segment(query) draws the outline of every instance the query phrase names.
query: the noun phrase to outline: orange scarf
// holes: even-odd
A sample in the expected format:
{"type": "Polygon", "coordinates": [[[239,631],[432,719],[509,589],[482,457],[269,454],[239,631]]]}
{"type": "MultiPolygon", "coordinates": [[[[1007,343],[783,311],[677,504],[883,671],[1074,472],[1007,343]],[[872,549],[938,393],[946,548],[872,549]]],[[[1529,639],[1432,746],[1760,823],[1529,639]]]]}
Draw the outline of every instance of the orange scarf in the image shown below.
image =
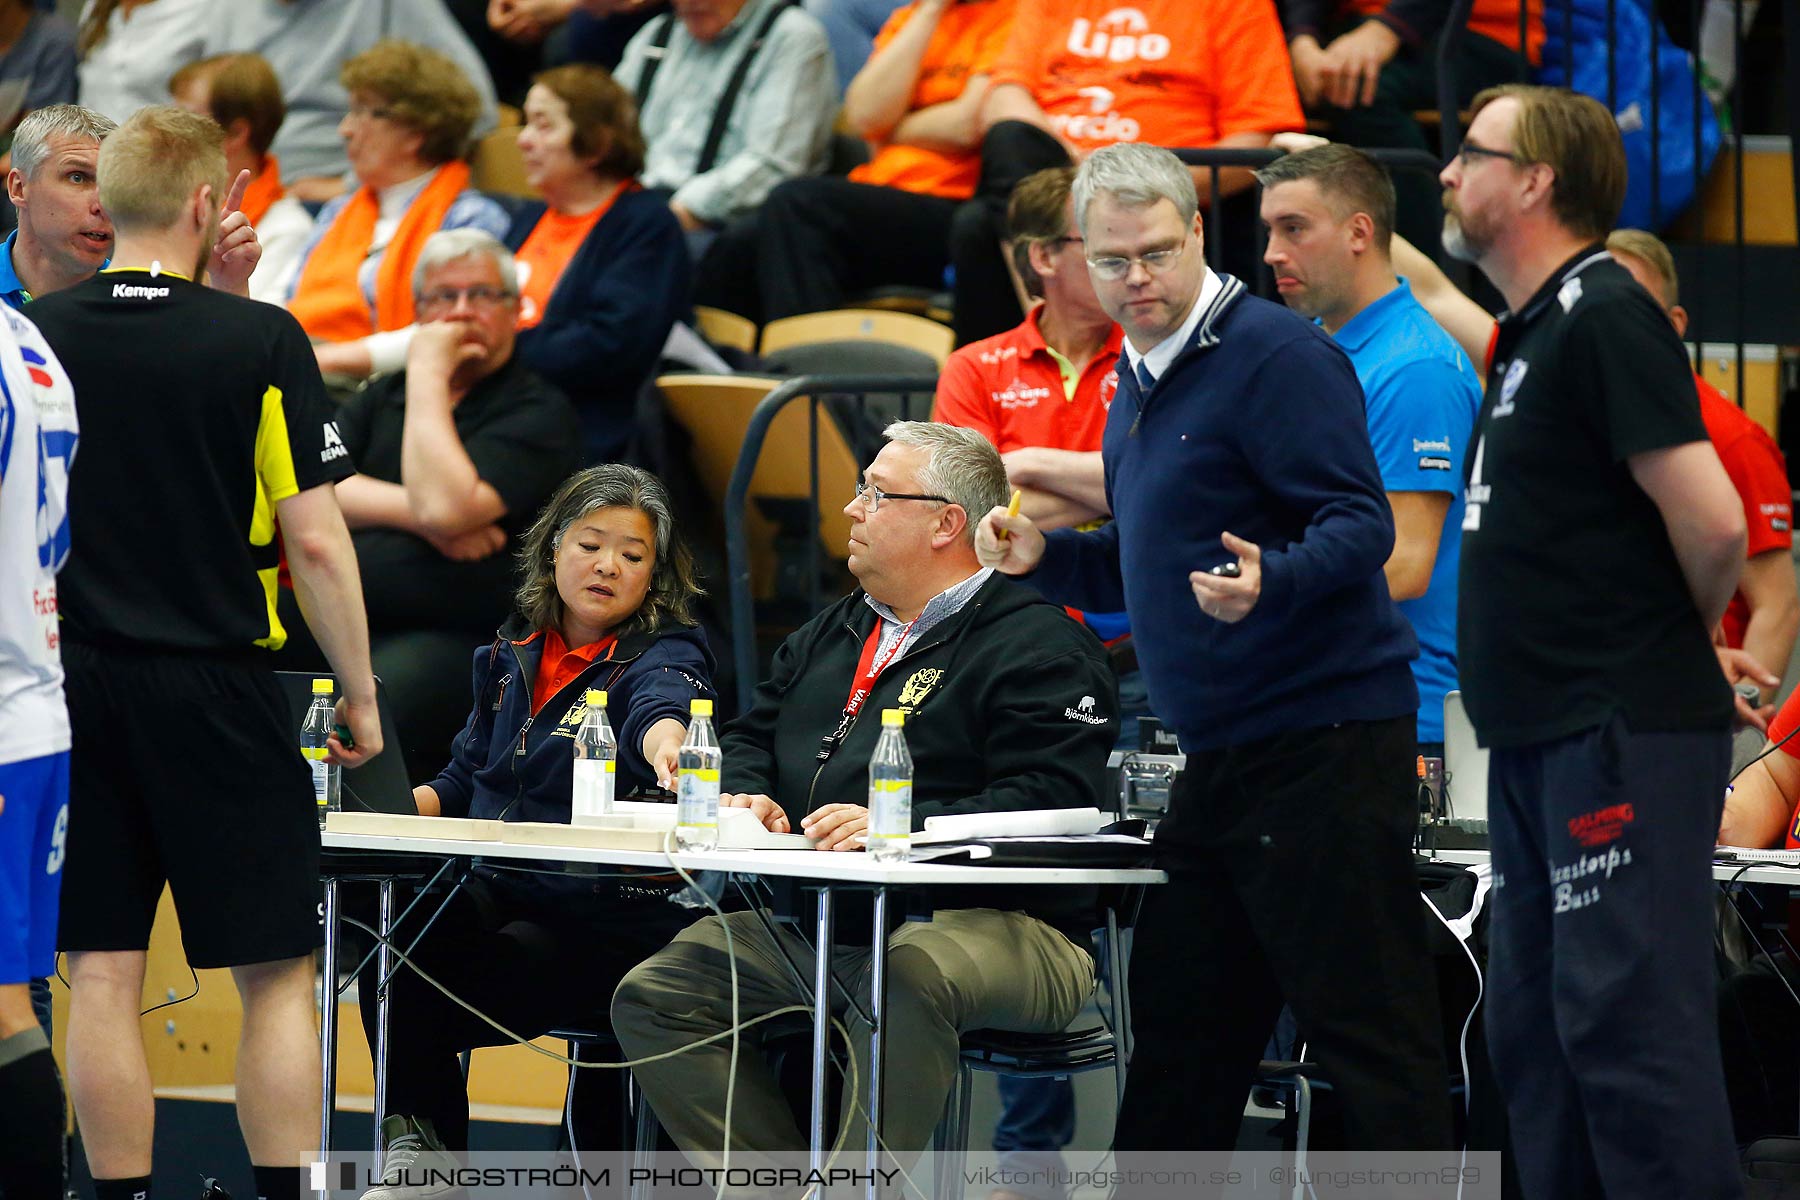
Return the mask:
{"type": "Polygon", "coordinates": [[[401,329],[415,322],[411,276],[425,239],[438,230],[455,199],[468,188],[470,175],[467,165],[457,160],[443,165],[406,211],[377,268],[376,309],[371,315],[357,276],[369,253],[379,213],[379,201],[373,188],[360,187],[315,246],[302,271],[289,309],[312,338],[333,342],[355,340],[378,330],[401,329]]]}
{"type": "Polygon", "coordinates": [[[264,157],[262,169],[253,177],[244,193],[241,209],[253,226],[261,223],[271,206],[286,194],[280,180],[278,160],[272,154],[264,157]]]}

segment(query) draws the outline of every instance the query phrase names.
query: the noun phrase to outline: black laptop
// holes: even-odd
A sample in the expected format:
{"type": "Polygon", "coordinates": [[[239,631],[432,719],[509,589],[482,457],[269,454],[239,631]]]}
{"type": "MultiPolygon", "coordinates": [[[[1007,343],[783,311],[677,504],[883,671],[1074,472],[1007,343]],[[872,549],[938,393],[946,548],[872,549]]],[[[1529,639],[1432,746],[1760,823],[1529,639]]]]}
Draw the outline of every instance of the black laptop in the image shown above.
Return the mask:
{"type": "MultiPolygon", "coordinates": [[[[382,752],[362,766],[342,770],[341,795],[343,810],[409,815],[417,815],[390,704],[382,681],[378,676],[375,681],[378,713],[383,742],[382,752]]],[[[276,671],[276,676],[290,709],[290,720],[297,746],[301,726],[312,699],[312,681],[316,678],[332,678],[335,698],[341,695],[335,677],[327,672],[276,671]]]]}

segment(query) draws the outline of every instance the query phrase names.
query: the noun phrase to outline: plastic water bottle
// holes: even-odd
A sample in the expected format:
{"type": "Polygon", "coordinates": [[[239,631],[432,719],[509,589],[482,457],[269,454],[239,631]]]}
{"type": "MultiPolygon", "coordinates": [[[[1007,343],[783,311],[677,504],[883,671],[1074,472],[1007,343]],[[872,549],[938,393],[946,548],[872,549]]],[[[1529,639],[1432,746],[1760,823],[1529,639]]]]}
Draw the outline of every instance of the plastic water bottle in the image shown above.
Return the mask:
{"type": "Polygon", "coordinates": [[[341,811],[341,769],[338,764],[328,761],[329,749],[328,740],[333,733],[335,722],[335,709],[333,701],[333,681],[328,678],[315,678],[312,683],[313,698],[302,725],[300,736],[300,749],[311,770],[314,795],[320,829],[325,827],[328,812],[341,811]]]}
{"type": "Polygon", "coordinates": [[[679,849],[693,851],[716,850],[719,840],[719,811],[721,752],[712,725],[713,701],[695,698],[690,704],[690,724],[678,754],[678,802],[676,840],[679,849]]]}
{"type": "Polygon", "coordinates": [[[607,692],[589,688],[585,693],[585,713],[574,738],[572,822],[578,824],[587,819],[612,814],[615,791],[617,744],[606,714],[607,692]]]}
{"type": "Polygon", "coordinates": [[[883,709],[882,714],[882,732],[869,762],[869,825],[867,851],[871,858],[880,862],[903,862],[908,858],[912,828],[913,763],[903,733],[904,713],[899,709],[883,709]]]}

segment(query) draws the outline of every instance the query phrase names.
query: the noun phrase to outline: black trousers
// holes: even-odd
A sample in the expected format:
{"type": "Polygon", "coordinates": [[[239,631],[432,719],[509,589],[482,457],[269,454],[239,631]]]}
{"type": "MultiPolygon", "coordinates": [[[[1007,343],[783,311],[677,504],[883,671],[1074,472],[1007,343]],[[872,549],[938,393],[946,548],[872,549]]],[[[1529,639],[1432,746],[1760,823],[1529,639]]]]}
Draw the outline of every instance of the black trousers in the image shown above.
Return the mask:
{"type": "Polygon", "coordinates": [[[956,208],[950,230],[950,255],[954,270],[953,286],[955,343],[960,346],[1005,332],[1021,323],[1022,313],[999,243],[1005,235],[1005,212],[1013,188],[1024,178],[1040,170],[1069,164],[1068,156],[1059,140],[1036,126],[1017,121],[1001,121],[988,130],[981,147],[982,165],[976,196],[956,208]]]}
{"type": "Polygon", "coordinates": [[[1617,717],[1607,725],[1552,742],[1520,748],[1495,748],[1490,759],[1490,831],[1494,867],[1488,1029],[1490,1055],[1507,1104],[1513,1152],[1525,1194],[1535,1200],[1596,1197],[1701,1200],[1742,1196],[1718,1041],[1710,858],[1722,807],[1731,744],[1726,733],[1634,733],[1617,717]]]}
{"type": "MultiPolygon", "coordinates": [[[[663,899],[645,898],[641,918],[601,927],[521,909],[476,879],[460,890],[415,950],[406,948],[437,907],[438,896],[427,897],[398,928],[394,944],[431,977],[511,1031],[530,1038],[567,1025],[609,1032],[611,995],[625,973],[665,945],[693,917],[663,899]]],[[[388,1112],[430,1119],[447,1148],[468,1147],[469,1102],[457,1055],[471,1048],[507,1044],[506,1037],[401,964],[390,984],[388,1112]]],[[[577,1074],[574,1102],[577,1147],[583,1150],[629,1151],[619,1071],[590,1067],[577,1074]]],[[[376,959],[358,976],[361,1014],[370,1047],[376,1046],[376,959]]],[[[364,891],[355,906],[360,912],[367,901],[364,891]]]]}
{"type": "MultiPolygon", "coordinates": [[[[1412,114],[1418,110],[1438,108],[1435,47],[1416,49],[1404,48],[1382,68],[1372,104],[1349,109],[1326,108],[1320,113],[1329,123],[1332,140],[1368,149],[1388,148],[1438,151],[1412,114]]],[[[1477,92],[1491,86],[1528,79],[1529,69],[1521,55],[1503,44],[1473,32],[1465,32],[1453,65],[1458,105],[1466,108],[1477,92]]],[[[1428,255],[1435,254],[1443,223],[1442,190],[1435,173],[1410,169],[1392,171],[1397,203],[1396,231],[1428,255]]],[[[1456,147],[1443,147],[1444,154],[1456,147]]]]}
{"type": "Polygon", "coordinates": [[[1417,821],[1413,772],[1415,722],[1409,717],[1292,732],[1226,749],[1189,754],[1156,842],[1171,882],[1149,889],[1134,936],[1130,973],[1135,1048],[1114,1142],[1123,1163],[1130,1151],[1227,1151],[1234,1147],[1255,1068],[1284,1000],[1291,1005],[1310,1049],[1341,1098],[1347,1150],[1433,1150],[1451,1146],[1451,1103],[1435,983],[1424,940],[1425,911],[1409,852],[1417,821]]]}
{"type": "Polygon", "coordinates": [[[703,261],[702,279],[697,288],[697,301],[726,307],[759,322],[841,307],[855,293],[890,284],[941,290],[949,257],[949,232],[956,201],[832,177],[792,179],[772,190],[746,236],[730,226],[703,261]]]}

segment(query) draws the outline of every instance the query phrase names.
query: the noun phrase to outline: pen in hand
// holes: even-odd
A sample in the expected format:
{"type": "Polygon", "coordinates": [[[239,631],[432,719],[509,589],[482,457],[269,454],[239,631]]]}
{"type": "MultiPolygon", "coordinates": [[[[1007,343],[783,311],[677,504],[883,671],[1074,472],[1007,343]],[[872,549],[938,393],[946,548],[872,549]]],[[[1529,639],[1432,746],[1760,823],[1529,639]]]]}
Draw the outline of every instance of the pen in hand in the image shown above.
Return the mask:
{"type": "MultiPolygon", "coordinates": [[[[1009,518],[1017,517],[1020,511],[1022,499],[1022,489],[1015,488],[1012,492],[1008,507],[1007,514],[1009,518]]],[[[998,531],[998,539],[1002,541],[1009,540],[1010,534],[1009,530],[1003,528],[998,531]]]]}

